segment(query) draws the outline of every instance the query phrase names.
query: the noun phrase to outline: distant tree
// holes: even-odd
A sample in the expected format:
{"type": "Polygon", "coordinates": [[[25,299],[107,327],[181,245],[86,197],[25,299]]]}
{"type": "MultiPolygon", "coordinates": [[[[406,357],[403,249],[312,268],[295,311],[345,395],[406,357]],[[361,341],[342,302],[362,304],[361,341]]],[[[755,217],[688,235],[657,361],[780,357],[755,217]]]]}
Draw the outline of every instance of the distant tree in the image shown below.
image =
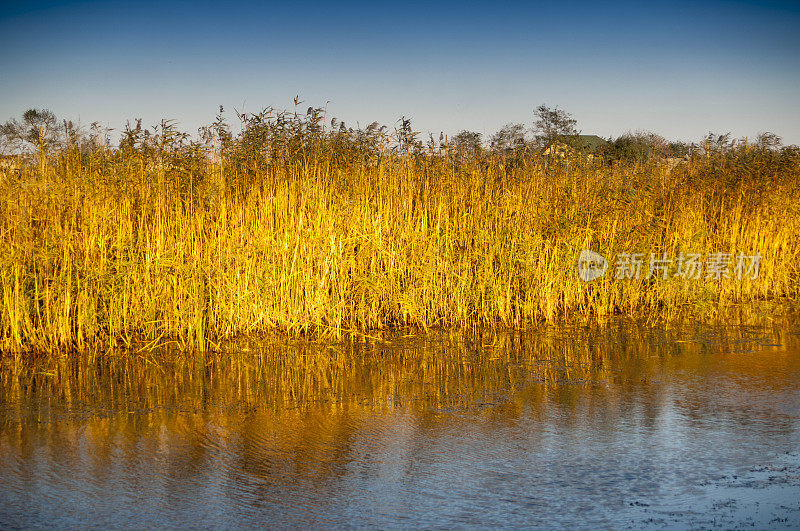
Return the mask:
{"type": "Polygon", "coordinates": [[[779,149],[782,145],[782,138],[774,133],[769,132],[765,132],[758,135],[756,139],[756,146],[762,149],[770,150],[774,150],[779,149]]]}
{"type": "Polygon", "coordinates": [[[534,112],[535,119],[534,124],[534,130],[540,147],[544,148],[556,142],[563,143],[570,146],[579,147],[579,132],[576,128],[577,122],[570,114],[557,107],[551,109],[542,103],[534,112]]]}
{"type": "Polygon", "coordinates": [[[491,146],[496,149],[504,150],[505,151],[514,149],[525,145],[525,128],[523,124],[514,124],[510,123],[505,125],[496,133],[491,138],[491,146]]]}
{"type": "Polygon", "coordinates": [[[451,139],[450,145],[452,149],[462,155],[472,155],[480,153],[482,148],[481,135],[480,133],[463,130],[451,139]]]}
{"type": "MultiPolygon", "coordinates": [[[[21,121],[12,118],[0,126],[0,134],[4,139],[6,143],[16,149],[23,149],[30,146],[42,154],[59,144],[61,137],[61,132],[55,114],[46,109],[29,109],[23,113],[21,121]]],[[[67,130],[68,136],[71,131],[67,130]]]]}
{"type": "Polygon", "coordinates": [[[14,142],[5,135],[0,132],[0,154],[4,154],[10,152],[14,150],[14,142]]]}
{"type": "Polygon", "coordinates": [[[642,162],[650,160],[656,157],[668,156],[670,154],[669,143],[662,137],[654,133],[645,131],[638,131],[625,133],[612,142],[606,152],[606,156],[611,160],[623,160],[633,162],[642,162]]]}

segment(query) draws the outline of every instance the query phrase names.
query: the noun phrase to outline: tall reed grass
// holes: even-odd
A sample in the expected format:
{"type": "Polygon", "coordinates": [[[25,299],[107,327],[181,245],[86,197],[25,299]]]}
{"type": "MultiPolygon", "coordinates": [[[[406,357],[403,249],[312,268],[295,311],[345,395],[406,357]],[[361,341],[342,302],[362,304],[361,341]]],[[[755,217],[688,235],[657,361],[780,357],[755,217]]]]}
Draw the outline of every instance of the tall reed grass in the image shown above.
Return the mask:
{"type": "Polygon", "coordinates": [[[310,108],[308,118],[270,112],[246,116],[242,133],[234,136],[221,119],[207,130],[206,144],[190,142],[166,121],[155,134],[129,127],[120,146],[68,146],[45,154],[18,174],[5,174],[0,185],[0,350],[25,351],[96,346],[150,348],[169,343],[188,349],[216,348],[230,338],[274,332],[336,336],[396,327],[522,327],[574,316],[597,318],[622,313],[649,318],[681,315],[712,316],[720,307],[766,299],[797,298],[800,267],[800,163],[796,151],[754,147],[710,152],[672,170],[656,161],[611,164],[579,155],[554,160],[530,151],[463,153],[432,144],[424,148],[409,130],[400,130],[391,138],[375,125],[362,130],[322,126],[318,111],[310,108]],[[640,279],[615,280],[613,271],[588,284],[577,276],[577,257],[582,249],[592,249],[611,259],[618,253],[740,252],[763,255],[758,278],[724,279],[648,279],[646,265],[640,279]]]}

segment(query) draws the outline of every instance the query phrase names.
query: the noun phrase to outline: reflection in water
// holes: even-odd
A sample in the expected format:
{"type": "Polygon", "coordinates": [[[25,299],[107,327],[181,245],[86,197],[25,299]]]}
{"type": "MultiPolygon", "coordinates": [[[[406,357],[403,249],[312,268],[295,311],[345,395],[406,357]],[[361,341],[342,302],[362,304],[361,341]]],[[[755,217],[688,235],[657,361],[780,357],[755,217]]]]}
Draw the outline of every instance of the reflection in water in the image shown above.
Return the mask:
{"type": "Polygon", "coordinates": [[[0,524],[80,526],[340,525],[345,523],[388,526],[511,525],[737,525],[800,524],[800,410],[800,341],[790,319],[774,326],[751,325],[660,327],[621,321],[603,327],[569,326],[520,334],[437,334],[335,344],[271,341],[201,358],[178,353],[46,357],[23,363],[10,357],[0,372],[0,524]]]}

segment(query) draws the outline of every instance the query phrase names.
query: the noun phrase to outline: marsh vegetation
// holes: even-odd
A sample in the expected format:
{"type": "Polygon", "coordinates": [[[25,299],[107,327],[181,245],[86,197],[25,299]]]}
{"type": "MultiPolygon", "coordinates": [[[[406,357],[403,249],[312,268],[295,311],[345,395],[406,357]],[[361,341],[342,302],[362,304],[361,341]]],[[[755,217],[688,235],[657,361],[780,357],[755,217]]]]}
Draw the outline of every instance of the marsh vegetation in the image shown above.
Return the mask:
{"type": "MultiPolygon", "coordinates": [[[[0,185],[0,350],[9,351],[112,347],[214,349],[231,338],[264,334],[336,336],[399,328],[516,328],[578,316],[601,320],[616,313],[658,318],[683,315],[707,318],[733,304],[797,297],[800,247],[800,153],[769,134],[747,143],[716,135],[697,147],[683,164],[664,164],[664,157],[690,151],[645,135],[630,135],[589,156],[577,143],[563,158],[543,155],[546,142],[574,140],[576,132],[569,122],[532,139],[511,126],[488,147],[473,133],[422,140],[405,117],[392,131],[376,123],[356,129],[326,117],[323,109],[239,115],[241,131],[234,133],[222,114],[194,140],[167,120],[148,130],[139,122],[128,126],[117,144],[97,125],[86,133],[39,110],[4,125],[5,138],[31,147],[24,165],[3,173],[0,185]],[[620,252],[761,254],[759,276],[720,278],[633,278],[622,281],[610,275],[587,284],[578,278],[575,261],[583,248],[611,257],[620,252]]],[[[549,119],[570,119],[557,113],[549,119]]]]}

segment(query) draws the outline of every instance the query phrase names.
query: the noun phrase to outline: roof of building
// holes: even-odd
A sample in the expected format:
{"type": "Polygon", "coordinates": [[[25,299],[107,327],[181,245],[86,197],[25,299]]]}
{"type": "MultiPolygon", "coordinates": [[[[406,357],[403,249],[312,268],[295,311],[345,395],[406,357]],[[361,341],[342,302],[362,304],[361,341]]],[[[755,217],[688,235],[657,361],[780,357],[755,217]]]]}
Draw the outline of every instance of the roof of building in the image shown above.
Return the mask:
{"type": "Polygon", "coordinates": [[[583,148],[590,152],[595,152],[600,148],[607,145],[608,141],[596,135],[578,135],[581,142],[583,148]]]}

